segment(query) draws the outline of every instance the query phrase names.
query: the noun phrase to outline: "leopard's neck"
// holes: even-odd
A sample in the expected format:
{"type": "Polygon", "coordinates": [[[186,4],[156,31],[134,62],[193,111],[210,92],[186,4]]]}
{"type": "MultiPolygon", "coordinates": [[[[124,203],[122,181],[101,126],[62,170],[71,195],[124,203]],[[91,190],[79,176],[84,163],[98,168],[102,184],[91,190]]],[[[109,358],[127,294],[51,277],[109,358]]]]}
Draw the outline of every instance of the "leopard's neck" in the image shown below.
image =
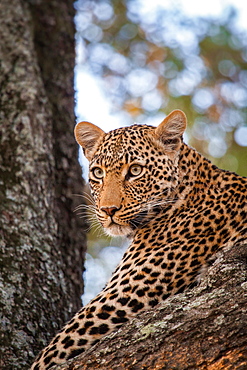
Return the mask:
{"type": "Polygon", "coordinates": [[[220,196],[224,193],[226,188],[231,185],[235,178],[240,179],[241,177],[231,172],[220,169],[194,149],[185,144],[181,145],[180,157],[178,162],[179,170],[179,183],[177,192],[180,196],[180,200],[184,200],[184,204],[193,202],[193,204],[213,192],[215,197],[220,196]]]}
{"type": "Polygon", "coordinates": [[[179,168],[179,179],[177,187],[172,192],[166,205],[161,208],[157,208],[157,212],[150,217],[148,222],[142,225],[141,229],[155,228],[161,218],[167,223],[167,227],[169,227],[170,219],[174,219],[174,214],[178,219],[183,218],[186,211],[191,218],[195,217],[198,213],[202,213],[206,212],[216,204],[220,204],[221,209],[226,213],[226,207],[229,201],[234,212],[234,197],[236,197],[236,204],[238,204],[237,198],[238,194],[234,191],[234,179],[243,181],[243,194],[247,184],[247,179],[243,178],[232,172],[222,170],[214,165],[202,155],[184,143],[181,148],[178,164],[179,168]]]}

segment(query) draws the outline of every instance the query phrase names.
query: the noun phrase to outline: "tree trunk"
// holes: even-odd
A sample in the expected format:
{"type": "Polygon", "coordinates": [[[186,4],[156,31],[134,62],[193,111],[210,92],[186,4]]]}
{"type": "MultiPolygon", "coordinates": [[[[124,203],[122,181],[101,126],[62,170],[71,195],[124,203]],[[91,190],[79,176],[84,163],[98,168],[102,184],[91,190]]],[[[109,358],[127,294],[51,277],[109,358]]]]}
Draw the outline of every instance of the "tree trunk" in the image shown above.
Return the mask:
{"type": "Polygon", "coordinates": [[[247,369],[247,248],[247,244],[240,246],[235,246],[232,250],[220,253],[217,259],[204,275],[199,286],[184,293],[170,298],[152,310],[142,314],[116,332],[106,337],[88,351],[66,364],[54,367],[54,370],[83,370],[87,369],[114,370],[162,370],[166,369],[187,370],[226,370],[247,369]]]}
{"type": "Polygon", "coordinates": [[[82,183],[81,172],[77,159],[77,147],[73,138],[74,110],[73,72],[74,66],[74,45],[73,0],[12,1],[1,0],[0,5],[0,197],[0,313],[1,320],[0,335],[0,369],[27,369],[37,354],[81,305],[82,281],[81,277],[85,247],[85,236],[82,221],[73,212],[77,204],[81,203],[81,199],[74,194],[82,194],[82,183]]]}

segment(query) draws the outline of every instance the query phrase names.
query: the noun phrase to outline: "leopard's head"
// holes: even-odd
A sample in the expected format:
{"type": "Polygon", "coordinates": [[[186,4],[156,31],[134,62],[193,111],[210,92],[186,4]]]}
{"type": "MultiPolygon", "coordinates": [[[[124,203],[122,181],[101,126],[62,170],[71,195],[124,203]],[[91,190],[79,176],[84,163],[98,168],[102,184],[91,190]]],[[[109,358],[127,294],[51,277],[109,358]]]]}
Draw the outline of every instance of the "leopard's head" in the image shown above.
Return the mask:
{"type": "Polygon", "coordinates": [[[89,175],[89,180],[96,206],[97,217],[101,224],[110,235],[131,235],[133,231],[155,215],[157,208],[164,207],[172,201],[171,196],[178,183],[178,163],[179,153],[182,142],[182,136],[186,126],[186,116],[181,110],[175,110],[168,115],[157,128],[145,125],[134,125],[114,130],[106,133],[98,127],[88,122],[79,122],[75,128],[75,136],[78,143],[82,146],[85,155],[90,162],[89,175]]]}

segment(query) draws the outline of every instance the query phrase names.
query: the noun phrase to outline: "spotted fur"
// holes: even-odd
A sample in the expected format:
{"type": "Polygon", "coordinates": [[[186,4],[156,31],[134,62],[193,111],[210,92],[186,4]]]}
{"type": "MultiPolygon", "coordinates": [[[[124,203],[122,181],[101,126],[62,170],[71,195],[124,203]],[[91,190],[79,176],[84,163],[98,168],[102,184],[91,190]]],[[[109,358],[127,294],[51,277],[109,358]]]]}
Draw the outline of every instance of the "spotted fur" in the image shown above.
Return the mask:
{"type": "Polygon", "coordinates": [[[32,366],[33,370],[47,370],[57,363],[61,363],[78,355],[99,341],[101,337],[120,327],[141,311],[152,308],[171,295],[182,292],[187,287],[194,282],[201,268],[213,254],[225,247],[243,240],[247,233],[247,208],[246,203],[247,179],[227,171],[220,170],[195,150],[183,143],[182,136],[186,126],[186,118],[183,112],[175,110],[156,128],[144,125],[135,125],[114,130],[106,134],[96,126],[86,122],[79,123],[75,130],[76,138],[90,161],[90,182],[100,223],[112,235],[127,235],[132,238],[132,242],[105,288],[91,302],[81,309],[41,353],[32,366]]]}

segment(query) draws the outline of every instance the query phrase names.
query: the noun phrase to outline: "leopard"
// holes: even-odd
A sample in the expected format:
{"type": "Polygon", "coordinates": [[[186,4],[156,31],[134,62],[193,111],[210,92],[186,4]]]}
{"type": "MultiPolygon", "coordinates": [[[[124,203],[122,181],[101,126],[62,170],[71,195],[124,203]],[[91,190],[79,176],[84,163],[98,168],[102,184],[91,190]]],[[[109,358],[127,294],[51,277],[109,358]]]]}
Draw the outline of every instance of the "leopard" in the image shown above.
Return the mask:
{"type": "Polygon", "coordinates": [[[183,135],[188,121],[183,111],[177,109],[168,114],[158,127],[142,124],[135,124],[116,129],[106,133],[99,127],[89,122],[79,122],[75,128],[75,137],[89,162],[89,181],[94,199],[96,216],[104,229],[111,236],[127,236],[131,241],[129,246],[104,289],[86,305],[80,309],[39,355],[32,366],[31,370],[47,370],[57,364],[63,363],[77,356],[96,344],[101,338],[118,329],[144,310],[154,310],[156,305],[170,297],[194,286],[202,269],[218,251],[243,241],[247,234],[247,179],[232,172],[220,169],[201,154],[183,141],[183,135]]]}

